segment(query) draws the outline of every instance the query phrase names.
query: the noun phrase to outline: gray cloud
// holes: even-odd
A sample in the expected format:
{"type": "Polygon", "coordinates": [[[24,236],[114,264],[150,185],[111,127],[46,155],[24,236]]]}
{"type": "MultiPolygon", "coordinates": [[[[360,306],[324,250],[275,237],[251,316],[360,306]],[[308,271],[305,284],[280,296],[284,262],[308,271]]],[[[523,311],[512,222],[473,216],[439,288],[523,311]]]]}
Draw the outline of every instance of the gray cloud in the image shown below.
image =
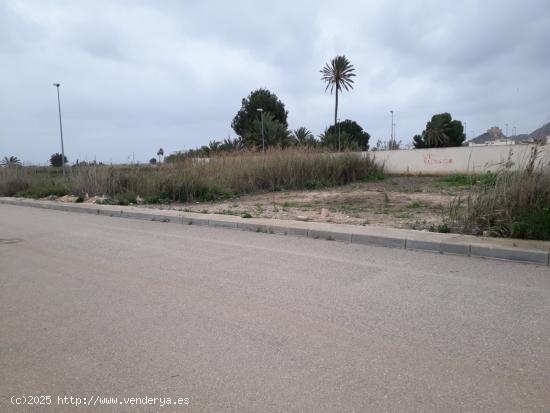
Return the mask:
{"type": "Polygon", "coordinates": [[[477,1],[354,2],[341,9],[332,2],[294,2],[212,1],[196,2],[164,1],[8,1],[0,4],[0,73],[3,85],[0,103],[0,155],[15,155],[27,161],[44,163],[59,146],[54,81],[60,81],[67,154],[71,160],[96,158],[109,162],[125,162],[133,151],[138,160],[147,161],[161,145],[167,152],[193,147],[234,134],[229,125],[244,96],[257,87],[268,87],[288,105],[290,127],[306,126],[318,134],[332,121],[333,99],[319,80],[319,68],[335,54],[346,54],[357,68],[356,88],[342,97],[340,117],[357,120],[375,139],[389,137],[389,109],[396,109],[398,138],[408,143],[434,113],[448,111],[468,124],[468,134],[479,133],[494,125],[516,125],[519,132],[529,132],[549,120],[548,71],[550,56],[545,42],[550,24],[550,4],[546,0],[517,2],[477,1]]]}

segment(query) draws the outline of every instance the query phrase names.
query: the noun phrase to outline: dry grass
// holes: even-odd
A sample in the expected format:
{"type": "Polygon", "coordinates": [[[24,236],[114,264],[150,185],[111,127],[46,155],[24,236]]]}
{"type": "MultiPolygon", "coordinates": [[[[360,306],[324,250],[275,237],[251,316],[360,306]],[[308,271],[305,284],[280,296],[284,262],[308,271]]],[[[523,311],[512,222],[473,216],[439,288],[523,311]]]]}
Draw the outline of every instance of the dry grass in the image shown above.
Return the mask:
{"type": "Polygon", "coordinates": [[[270,150],[265,155],[254,153],[211,157],[209,161],[185,159],[178,163],[153,166],[90,166],[69,168],[65,178],[57,168],[27,167],[1,168],[0,173],[0,195],[9,196],[18,195],[38,198],[50,195],[103,195],[131,199],[137,195],[156,203],[160,200],[185,202],[192,201],[206,201],[231,197],[240,194],[291,189],[309,189],[341,185],[382,175],[382,168],[369,159],[353,153],[327,154],[310,150],[289,149],[285,150],[270,150]]]}
{"type": "Polygon", "coordinates": [[[550,239],[550,165],[541,159],[541,153],[539,147],[534,147],[529,157],[518,170],[512,170],[509,163],[505,163],[497,173],[492,184],[477,186],[465,200],[458,198],[451,206],[449,216],[450,224],[456,230],[476,234],[488,233],[493,236],[536,239],[550,239]]]}

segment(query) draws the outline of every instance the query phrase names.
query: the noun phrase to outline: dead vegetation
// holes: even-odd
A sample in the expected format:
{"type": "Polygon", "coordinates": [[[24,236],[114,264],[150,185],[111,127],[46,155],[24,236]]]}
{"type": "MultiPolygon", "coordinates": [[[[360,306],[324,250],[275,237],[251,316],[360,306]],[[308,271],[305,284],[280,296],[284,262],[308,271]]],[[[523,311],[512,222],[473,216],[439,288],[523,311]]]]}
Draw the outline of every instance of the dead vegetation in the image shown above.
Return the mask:
{"type": "Polygon", "coordinates": [[[450,203],[458,196],[467,196],[470,186],[449,184],[443,178],[431,177],[387,177],[386,179],[367,182],[354,183],[343,186],[316,190],[298,191],[278,191],[237,197],[216,202],[205,202],[185,203],[156,206],[160,208],[173,208],[191,212],[225,214],[238,216],[353,224],[358,225],[378,225],[425,230],[435,229],[444,222],[444,214],[450,203]]]}

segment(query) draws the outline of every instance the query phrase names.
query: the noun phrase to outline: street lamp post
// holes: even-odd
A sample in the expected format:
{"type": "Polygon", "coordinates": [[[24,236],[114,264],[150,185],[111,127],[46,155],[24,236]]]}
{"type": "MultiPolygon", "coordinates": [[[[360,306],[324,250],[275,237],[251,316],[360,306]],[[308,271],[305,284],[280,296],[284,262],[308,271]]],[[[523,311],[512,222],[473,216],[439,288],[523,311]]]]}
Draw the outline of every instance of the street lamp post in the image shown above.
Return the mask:
{"type": "Polygon", "coordinates": [[[264,131],[263,114],[263,110],[262,108],[258,108],[257,111],[260,112],[261,122],[262,141],[262,152],[265,152],[265,144],[264,131]]]}
{"type": "Polygon", "coordinates": [[[59,117],[60,133],[61,140],[62,158],[62,168],[63,176],[65,176],[65,165],[64,144],[63,140],[62,121],[61,115],[60,98],[60,93],[59,91],[60,83],[53,83],[53,87],[54,86],[57,88],[58,106],[59,117]]]}
{"type": "Polygon", "coordinates": [[[390,146],[389,144],[390,149],[391,149],[394,137],[394,123],[393,118],[394,120],[394,110],[390,110],[391,116],[391,123],[390,140],[390,146]]]}
{"type": "Polygon", "coordinates": [[[338,125],[338,152],[341,152],[341,141],[340,124],[340,120],[339,118],[337,119],[338,125]]]}

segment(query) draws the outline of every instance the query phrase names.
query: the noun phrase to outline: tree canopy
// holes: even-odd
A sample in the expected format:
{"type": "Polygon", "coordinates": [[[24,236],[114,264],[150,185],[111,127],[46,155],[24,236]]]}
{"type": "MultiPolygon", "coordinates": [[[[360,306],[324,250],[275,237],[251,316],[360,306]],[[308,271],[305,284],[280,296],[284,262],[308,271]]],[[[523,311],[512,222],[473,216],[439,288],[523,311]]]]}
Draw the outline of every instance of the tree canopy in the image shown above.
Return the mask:
{"type": "Polygon", "coordinates": [[[431,120],[426,124],[426,128],[421,135],[415,135],[413,138],[413,142],[415,149],[425,148],[446,147],[454,147],[461,146],[465,140],[464,129],[461,121],[452,119],[452,116],[448,113],[440,113],[432,116],[431,120]]]}
{"type": "Polygon", "coordinates": [[[317,146],[318,142],[311,131],[305,127],[301,127],[291,132],[291,138],[294,145],[305,147],[313,147],[317,146]]]}
{"type": "Polygon", "coordinates": [[[278,122],[286,128],[288,127],[287,118],[288,113],[285,109],[284,103],[273,93],[266,89],[258,89],[250,93],[246,98],[242,99],[241,107],[233,120],[231,125],[237,136],[243,138],[253,130],[256,122],[260,119],[261,113],[257,110],[262,108],[264,116],[264,123],[268,114],[271,114],[273,119],[278,122]]]}
{"type": "MultiPolygon", "coordinates": [[[[51,155],[50,160],[50,165],[56,167],[61,167],[63,164],[63,157],[61,153],[55,153],[51,155]]],[[[64,158],[64,163],[67,164],[68,162],[68,160],[66,156],[64,158]]]]}
{"type": "MultiPolygon", "coordinates": [[[[286,124],[279,121],[272,113],[269,112],[264,114],[263,123],[263,131],[265,148],[272,147],[278,147],[283,148],[291,145],[292,141],[286,124]]],[[[253,121],[249,130],[247,130],[243,138],[244,145],[249,149],[255,148],[262,149],[262,120],[259,118],[253,121]]]]}
{"type": "Polygon", "coordinates": [[[7,167],[11,167],[20,166],[22,165],[21,161],[15,156],[5,156],[0,163],[0,165],[7,167]]]}
{"type": "Polygon", "coordinates": [[[356,122],[352,120],[346,119],[335,126],[331,126],[325,130],[325,131],[321,136],[321,142],[323,146],[326,146],[336,150],[338,149],[338,133],[340,133],[340,141],[341,149],[358,150],[365,151],[369,149],[369,143],[370,135],[356,122]]]}

